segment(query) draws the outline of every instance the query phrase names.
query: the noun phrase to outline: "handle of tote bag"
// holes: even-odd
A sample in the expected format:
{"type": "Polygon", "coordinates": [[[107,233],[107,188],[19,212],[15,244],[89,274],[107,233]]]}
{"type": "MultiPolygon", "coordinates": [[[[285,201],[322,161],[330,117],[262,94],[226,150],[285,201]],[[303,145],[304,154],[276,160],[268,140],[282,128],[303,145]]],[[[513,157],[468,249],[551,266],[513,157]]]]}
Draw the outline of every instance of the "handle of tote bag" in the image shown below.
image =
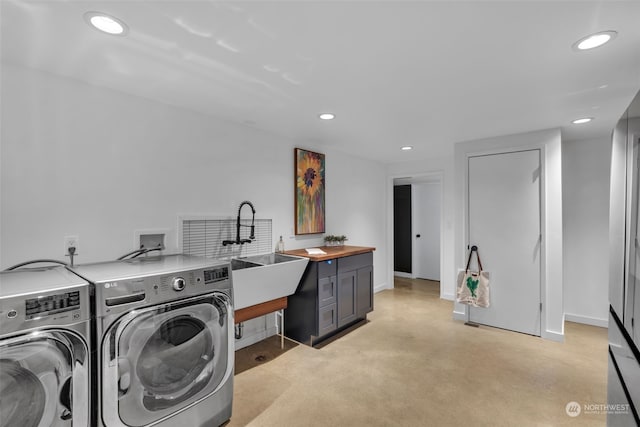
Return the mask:
{"type": "Polygon", "coordinates": [[[476,245],[472,246],[470,250],[466,267],[465,271],[469,271],[469,269],[473,253],[475,253],[477,258],[478,263],[479,271],[483,271],[483,269],[480,258],[478,248],[476,245]]]}

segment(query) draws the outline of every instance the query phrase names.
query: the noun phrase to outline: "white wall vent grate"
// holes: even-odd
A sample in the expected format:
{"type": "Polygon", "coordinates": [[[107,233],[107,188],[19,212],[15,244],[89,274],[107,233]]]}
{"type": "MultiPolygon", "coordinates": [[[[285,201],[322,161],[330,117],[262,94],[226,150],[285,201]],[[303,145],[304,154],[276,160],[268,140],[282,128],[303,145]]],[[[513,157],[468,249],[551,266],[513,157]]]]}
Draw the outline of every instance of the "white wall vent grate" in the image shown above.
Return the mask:
{"type": "MultiPolygon", "coordinates": [[[[182,253],[220,259],[228,259],[234,257],[241,257],[269,253],[274,251],[272,235],[272,219],[255,219],[255,240],[251,243],[241,245],[233,244],[222,246],[223,240],[236,240],[236,219],[199,218],[195,219],[189,218],[182,218],[182,253]]],[[[247,239],[250,234],[250,227],[240,227],[240,239],[247,239]]],[[[251,226],[251,219],[242,219],[240,224],[251,226]]]]}

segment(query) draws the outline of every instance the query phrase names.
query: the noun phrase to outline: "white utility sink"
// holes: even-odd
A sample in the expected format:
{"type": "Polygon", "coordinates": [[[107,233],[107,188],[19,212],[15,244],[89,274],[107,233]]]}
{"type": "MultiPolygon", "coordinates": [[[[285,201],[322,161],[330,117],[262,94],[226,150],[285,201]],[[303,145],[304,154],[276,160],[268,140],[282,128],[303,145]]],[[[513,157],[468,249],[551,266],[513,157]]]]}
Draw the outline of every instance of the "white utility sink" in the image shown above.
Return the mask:
{"type": "Polygon", "coordinates": [[[309,260],[305,258],[275,253],[239,258],[235,258],[231,260],[234,295],[234,309],[237,310],[293,294],[297,287],[309,260]]]}

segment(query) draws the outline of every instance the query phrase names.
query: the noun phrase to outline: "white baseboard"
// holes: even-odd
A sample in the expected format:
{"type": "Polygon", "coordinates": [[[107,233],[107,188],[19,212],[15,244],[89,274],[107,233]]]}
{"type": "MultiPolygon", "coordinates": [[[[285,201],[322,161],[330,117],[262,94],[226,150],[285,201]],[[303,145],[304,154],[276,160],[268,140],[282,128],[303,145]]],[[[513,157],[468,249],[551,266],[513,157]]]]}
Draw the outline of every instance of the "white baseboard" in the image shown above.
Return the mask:
{"type": "Polygon", "coordinates": [[[384,290],[389,289],[393,289],[393,286],[390,286],[386,283],[381,283],[383,284],[376,285],[374,288],[374,293],[377,293],[384,290]]]}
{"type": "Polygon", "coordinates": [[[541,337],[541,338],[546,339],[557,342],[561,342],[560,343],[564,342],[564,335],[563,333],[547,330],[542,332],[541,337]]]}
{"type": "Polygon", "coordinates": [[[413,279],[415,278],[411,273],[401,272],[394,271],[394,276],[405,278],[413,279]]]}
{"type": "Polygon", "coordinates": [[[442,299],[453,301],[455,299],[455,295],[453,294],[444,293],[439,297],[442,299]]]}
{"type": "Polygon", "coordinates": [[[467,321],[467,317],[466,312],[462,311],[464,312],[456,311],[454,308],[453,315],[454,320],[467,321]]]}
{"type": "Polygon", "coordinates": [[[597,318],[566,313],[565,314],[565,321],[567,321],[584,324],[595,326],[599,327],[608,328],[608,319],[597,318]]]}

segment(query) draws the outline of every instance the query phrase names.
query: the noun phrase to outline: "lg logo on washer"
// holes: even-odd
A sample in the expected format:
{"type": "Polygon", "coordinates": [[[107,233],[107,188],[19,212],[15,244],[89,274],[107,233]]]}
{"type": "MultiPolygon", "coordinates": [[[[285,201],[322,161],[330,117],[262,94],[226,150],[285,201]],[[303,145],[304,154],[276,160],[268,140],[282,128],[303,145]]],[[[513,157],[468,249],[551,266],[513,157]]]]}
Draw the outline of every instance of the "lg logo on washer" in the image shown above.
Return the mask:
{"type": "Polygon", "coordinates": [[[110,289],[108,288],[114,287],[114,288],[118,286],[118,284],[117,282],[113,282],[113,283],[108,282],[104,284],[105,289],[110,289]]]}

